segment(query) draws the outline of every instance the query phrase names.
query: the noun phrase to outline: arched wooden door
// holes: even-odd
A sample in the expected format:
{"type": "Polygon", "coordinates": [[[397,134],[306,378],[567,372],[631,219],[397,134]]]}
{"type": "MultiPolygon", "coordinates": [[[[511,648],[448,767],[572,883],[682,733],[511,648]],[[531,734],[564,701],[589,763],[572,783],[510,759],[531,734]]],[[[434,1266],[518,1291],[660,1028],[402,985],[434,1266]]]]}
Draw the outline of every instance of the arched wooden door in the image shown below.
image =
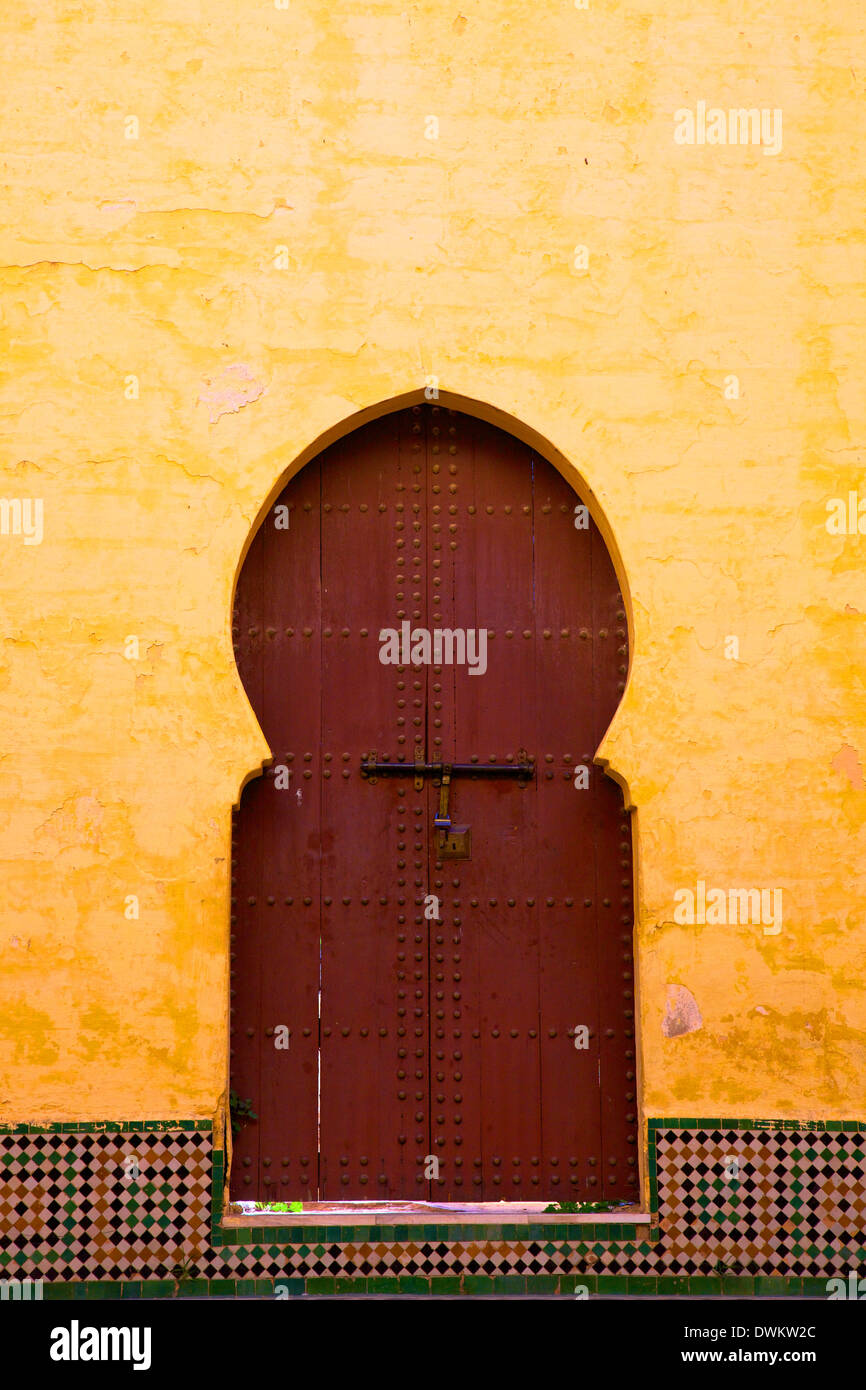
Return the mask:
{"type": "Polygon", "coordinates": [[[238,584],[234,630],[240,674],[274,756],[275,766],[246,787],[236,816],[232,874],[231,1086],[259,1115],[235,1139],[231,1187],[234,1199],[602,1200],[636,1196],[638,1188],[630,828],[620,790],[591,761],[625,687],[628,636],[621,596],[605,543],[558,472],[517,439],[468,415],[427,404],[392,413],[346,436],[305,467],[286,488],[254,539],[238,584]],[[444,818],[471,830],[468,837],[433,825],[442,805],[441,765],[454,765],[444,818]],[[462,665],[458,639],[425,653],[422,629],[470,633],[462,665]]]}

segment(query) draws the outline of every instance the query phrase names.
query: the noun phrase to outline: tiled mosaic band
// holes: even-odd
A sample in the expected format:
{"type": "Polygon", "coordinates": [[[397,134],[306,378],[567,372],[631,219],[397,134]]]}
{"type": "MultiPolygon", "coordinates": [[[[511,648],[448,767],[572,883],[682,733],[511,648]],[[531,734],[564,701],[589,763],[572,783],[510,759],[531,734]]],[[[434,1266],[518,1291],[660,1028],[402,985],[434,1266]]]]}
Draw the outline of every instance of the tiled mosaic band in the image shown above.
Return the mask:
{"type": "Polygon", "coordinates": [[[821,1280],[859,1267],[866,1234],[866,1198],[862,1192],[866,1129],[847,1121],[794,1129],[787,1122],[650,1120],[649,1129],[651,1197],[659,1228],[636,1237],[629,1226],[560,1224],[303,1227],[224,1229],[219,1222],[224,1156],[214,1150],[208,1122],[112,1122],[0,1130],[0,1262],[5,1276],[42,1278],[48,1297],[80,1295],[74,1284],[93,1285],[80,1296],[100,1296],[122,1281],[123,1297],[263,1291],[282,1281],[288,1294],[357,1290],[387,1292],[518,1292],[527,1289],[568,1293],[579,1283],[597,1291],[743,1291],[801,1291],[801,1281],[821,1280]]]}

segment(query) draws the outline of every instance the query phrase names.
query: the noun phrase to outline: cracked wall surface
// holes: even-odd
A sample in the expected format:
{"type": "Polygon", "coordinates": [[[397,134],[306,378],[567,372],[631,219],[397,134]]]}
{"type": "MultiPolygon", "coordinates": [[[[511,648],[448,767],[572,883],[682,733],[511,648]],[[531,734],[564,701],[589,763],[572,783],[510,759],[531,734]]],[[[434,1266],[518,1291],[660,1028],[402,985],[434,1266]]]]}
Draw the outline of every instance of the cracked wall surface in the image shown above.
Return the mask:
{"type": "Polygon", "coordinates": [[[670,0],[664,6],[502,2],[250,5],[153,0],[147,12],[110,0],[62,8],[26,0],[0,14],[6,99],[0,125],[3,497],[44,501],[42,541],[2,533],[2,687],[0,1109],[2,1121],[214,1113],[226,1085],[229,807],[269,753],[235,674],[229,629],[233,583],[253,526],[297,462],[377,403],[410,398],[435,374],[445,403],[488,410],[543,446],[587,500],[613,546],[629,596],[633,662],[625,697],[601,751],[635,806],[642,1099],[645,1115],[861,1116],[865,1071],[864,826],[866,537],[827,531],[827,503],[862,486],[863,23],[859,4],[670,0]],[[675,144],[674,112],[704,102],[783,111],[783,148],[675,144]],[[675,893],[699,884],[783,890],[784,921],[777,935],[754,923],[675,922],[675,893]]]}

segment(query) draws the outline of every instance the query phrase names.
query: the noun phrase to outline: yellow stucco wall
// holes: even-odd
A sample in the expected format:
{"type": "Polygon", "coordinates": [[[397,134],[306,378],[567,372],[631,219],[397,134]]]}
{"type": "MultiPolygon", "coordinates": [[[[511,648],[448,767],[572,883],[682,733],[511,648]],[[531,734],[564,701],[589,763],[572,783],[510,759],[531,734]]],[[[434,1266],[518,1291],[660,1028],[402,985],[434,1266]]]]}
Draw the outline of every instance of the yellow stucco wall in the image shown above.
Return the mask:
{"type": "Polygon", "coordinates": [[[860,0],[630,3],[464,0],[454,3],[237,0],[79,0],[74,6],[28,0],[2,9],[2,488],[6,499],[43,499],[43,540],[2,535],[0,1121],[211,1115],[225,1089],[229,811],[243,781],[269,755],[232,664],[229,608],[238,566],[257,516],[299,460],[381,403],[412,397],[434,373],[445,403],[480,409],[548,449],[612,536],[630,597],[633,661],[627,693],[603,750],[637,809],[642,1096],[645,1114],[854,1118],[864,1115],[864,828],[866,537],[828,534],[826,501],[860,487],[863,432],[862,330],[863,24],[860,0]],[[783,927],[676,925],[675,892],[706,884],[783,889],[783,927]],[[676,144],[674,112],[698,104],[782,110],[783,148],[676,144]]]}

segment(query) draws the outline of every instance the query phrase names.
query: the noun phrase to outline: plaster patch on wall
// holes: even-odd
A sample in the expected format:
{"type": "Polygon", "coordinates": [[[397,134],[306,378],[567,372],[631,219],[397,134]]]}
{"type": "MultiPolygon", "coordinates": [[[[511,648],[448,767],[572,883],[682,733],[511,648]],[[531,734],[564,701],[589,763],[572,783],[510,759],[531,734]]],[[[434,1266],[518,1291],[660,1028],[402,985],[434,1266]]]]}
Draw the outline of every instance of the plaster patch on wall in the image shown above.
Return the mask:
{"type": "Polygon", "coordinates": [[[136,201],[132,199],[122,199],[115,201],[106,200],[99,204],[99,211],[105,214],[113,230],[120,228],[136,217],[138,211],[136,201]]]}
{"type": "Polygon", "coordinates": [[[198,403],[206,404],[209,408],[209,421],[214,424],[224,414],[237,412],[245,406],[259,399],[265,391],[264,385],[257,381],[248,367],[242,363],[228,365],[214,378],[204,378],[207,389],[199,394],[198,403]]]}
{"type": "Polygon", "coordinates": [[[838,772],[847,777],[852,787],[856,789],[864,789],[864,782],[859,755],[856,749],[850,745],[845,744],[832,760],[831,765],[838,772]]]}
{"type": "Polygon", "coordinates": [[[38,829],[37,833],[50,836],[62,847],[83,846],[98,847],[103,823],[103,808],[96,795],[84,795],[67,799],[38,829]]]}
{"type": "Polygon", "coordinates": [[[662,1032],[665,1037],[675,1037],[699,1030],[704,1022],[693,994],[683,985],[668,985],[667,990],[666,1011],[662,1023],[662,1032]]]}

